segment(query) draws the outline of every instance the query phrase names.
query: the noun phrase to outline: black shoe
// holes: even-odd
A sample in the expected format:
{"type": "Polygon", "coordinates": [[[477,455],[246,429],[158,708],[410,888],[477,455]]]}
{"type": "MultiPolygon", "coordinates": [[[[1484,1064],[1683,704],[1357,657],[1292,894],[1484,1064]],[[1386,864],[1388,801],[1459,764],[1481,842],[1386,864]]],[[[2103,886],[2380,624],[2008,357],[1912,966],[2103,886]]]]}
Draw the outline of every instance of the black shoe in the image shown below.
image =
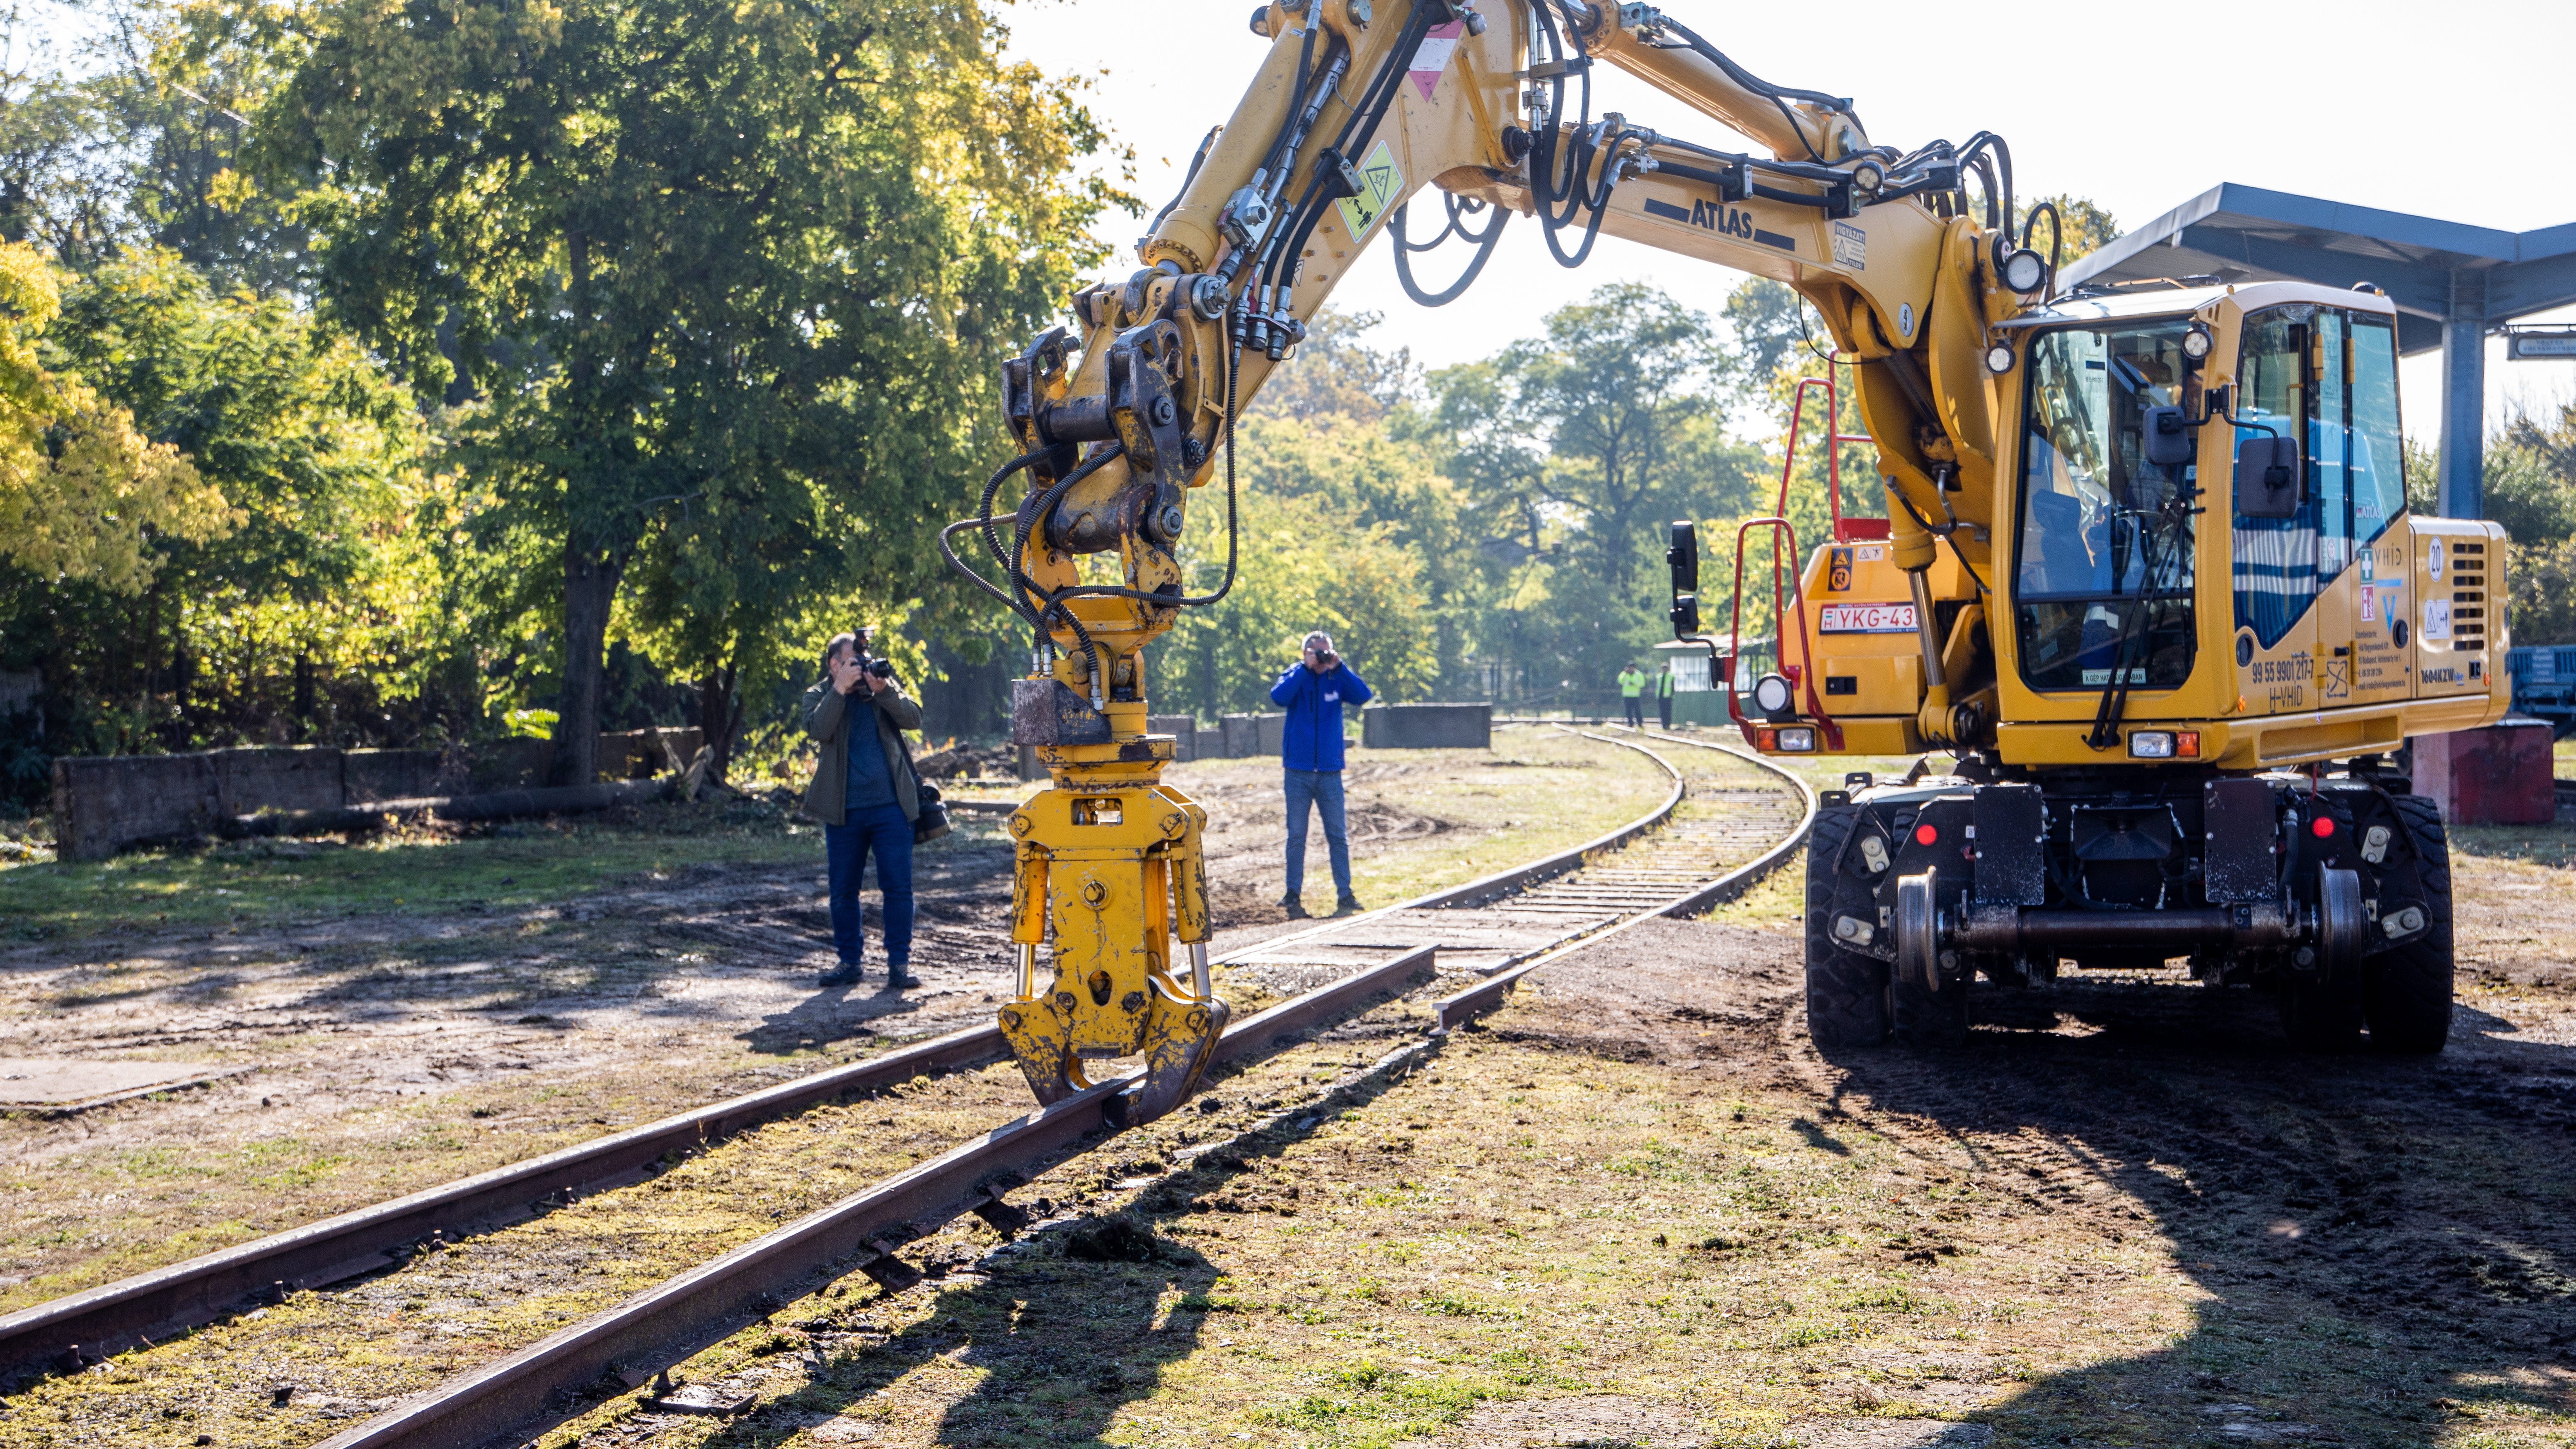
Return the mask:
{"type": "Polygon", "coordinates": [[[862,978],[862,970],[857,964],[844,964],[822,974],[818,983],[821,987],[830,988],[857,984],[862,978]]]}
{"type": "Polygon", "coordinates": [[[1301,920],[1311,918],[1300,899],[1293,897],[1282,898],[1280,904],[1287,918],[1291,920],[1301,920]]]}
{"type": "Polygon", "coordinates": [[[1337,899],[1334,916],[1346,916],[1364,911],[1364,906],[1354,895],[1344,894],[1337,899]]]}
{"type": "Polygon", "coordinates": [[[920,986],[920,979],[910,974],[907,963],[889,963],[887,984],[888,989],[897,990],[920,986]]]}

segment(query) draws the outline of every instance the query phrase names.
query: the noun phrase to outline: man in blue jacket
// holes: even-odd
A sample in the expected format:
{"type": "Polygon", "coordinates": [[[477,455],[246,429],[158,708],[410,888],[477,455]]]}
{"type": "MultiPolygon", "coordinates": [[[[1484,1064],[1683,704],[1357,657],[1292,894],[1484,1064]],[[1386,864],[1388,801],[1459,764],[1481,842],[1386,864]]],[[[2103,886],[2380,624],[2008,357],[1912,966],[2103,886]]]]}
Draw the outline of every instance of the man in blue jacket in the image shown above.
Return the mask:
{"type": "Polygon", "coordinates": [[[1288,668],[1270,690],[1271,701],[1287,710],[1283,731],[1284,786],[1288,821],[1285,894],[1281,902],[1291,920],[1307,916],[1301,901],[1309,804],[1320,814],[1337,895],[1336,916],[1362,910],[1352,888],[1345,820],[1343,706],[1365,704],[1373,695],[1363,680],[1339,657],[1328,634],[1318,630],[1305,637],[1301,662],[1288,668]]]}

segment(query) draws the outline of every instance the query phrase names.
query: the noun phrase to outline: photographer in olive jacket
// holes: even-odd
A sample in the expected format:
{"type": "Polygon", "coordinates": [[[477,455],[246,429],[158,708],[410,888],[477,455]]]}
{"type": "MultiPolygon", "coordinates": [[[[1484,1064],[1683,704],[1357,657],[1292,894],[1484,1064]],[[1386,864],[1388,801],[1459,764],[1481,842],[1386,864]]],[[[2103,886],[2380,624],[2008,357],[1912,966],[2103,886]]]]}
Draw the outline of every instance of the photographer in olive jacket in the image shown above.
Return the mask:
{"type": "Polygon", "coordinates": [[[821,979],[824,986],[848,985],[861,979],[865,921],[859,896],[863,865],[873,853],[884,907],[883,935],[889,987],[917,985],[908,968],[914,921],[912,865],[914,822],[922,809],[911,765],[898,731],[920,727],[923,708],[904,694],[888,662],[867,658],[859,635],[844,632],[831,640],[825,657],[826,677],[806,691],[804,706],[806,733],[821,743],[815,778],[805,797],[804,808],[825,824],[830,914],[839,965],[821,979]]]}

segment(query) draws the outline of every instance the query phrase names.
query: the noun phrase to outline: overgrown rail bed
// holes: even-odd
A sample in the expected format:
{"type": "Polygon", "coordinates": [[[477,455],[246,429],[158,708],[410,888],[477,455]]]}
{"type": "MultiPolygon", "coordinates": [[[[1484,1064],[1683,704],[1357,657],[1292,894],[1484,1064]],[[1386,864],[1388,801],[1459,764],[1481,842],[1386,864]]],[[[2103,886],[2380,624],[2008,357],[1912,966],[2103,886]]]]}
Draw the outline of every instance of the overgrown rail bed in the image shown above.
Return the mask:
{"type": "MultiPolygon", "coordinates": [[[[1025,1191],[1073,1210],[1011,1251],[970,1218],[912,1250],[944,1275],[892,1299],[858,1279],[703,1354],[680,1377],[751,1405],[731,1419],[642,1413],[632,1396],[546,1436],[548,1446],[1218,1444],[1517,1446],[1569,1441],[1740,1448],[2306,1443],[2483,1449],[2564,1444],[2576,1430],[2568,1373],[2576,1210],[2576,914],[2564,902],[2576,828],[2465,834],[2460,850],[2461,1014],[2452,1050],[2429,1064],[2302,1058],[2281,1049],[2267,1001],[2147,977],[2093,978],[1987,1003],[1963,1052],[1819,1061],[1799,1032],[1794,868],[1705,919],[1644,925],[1566,958],[1398,1085],[1365,1084],[1334,1114],[1291,1109],[1424,1025],[1420,1007],[1381,1007],[1258,1076],[1219,1083],[1210,1120],[1174,1119],[1025,1191]]],[[[132,1424],[138,1443],[307,1444],[372,1407],[326,1378],[302,1296],[223,1332],[233,1371],[185,1421],[152,1419],[167,1394],[147,1356],[65,1386],[82,1404],[13,1401],[0,1444],[73,1443],[84,1424],[132,1424]]],[[[370,1304],[389,1342],[420,1342],[460,1365],[489,1356],[473,1336],[432,1333],[504,1311],[514,1269],[478,1242],[413,1267],[441,1274],[410,1308],[394,1274],[370,1304]]],[[[911,1087],[875,1113],[1018,1111],[1016,1082],[951,1108],[972,1077],[911,1087]]],[[[741,1158],[707,1157],[749,1193],[745,1238],[799,1205],[741,1158]]],[[[823,1163],[875,1103],[778,1139],[823,1163]]],[[[625,1218],[628,1251],[652,1248],[646,1219],[625,1218]]],[[[606,1198],[546,1219],[565,1230],[606,1198]]]]}
{"type": "MultiPolygon", "coordinates": [[[[215,1348],[213,1340],[247,1324],[262,1324],[287,1315],[294,1304],[307,1300],[342,1299],[351,1296],[347,1294],[295,1294],[287,1302],[254,1312],[241,1324],[219,1328],[199,1337],[198,1342],[202,1347],[215,1348]]],[[[768,1174],[769,1180],[776,1183],[793,1182],[809,1190],[817,1188],[819,1180],[811,1164],[799,1164],[791,1169],[768,1174]]],[[[563,1230],[563,1223],[577,1213],[589,1208],[592,1204],[584,1203],[574,1207],[567,1207],[550,1214],[539,1223],[530,1225],[530,1230],[542,1235],[563,1230]]],[[[315,1341],[314,1325],[278,1324],[265,1331],[253,1329],[254,1335],[262,1337],[283,1331],[290,1340],[300,1344],[315,1341]]],[[[336,1400],[328,1393],[317,1395],[308,1392],[305,1397],[310,1405],[318,1410],[325,1419],[331,1416],[336,1408],[345,1408],[349,1400],[336,1400]]],[[[422,1273],[422,1265],[416,1265],[381,1281],[388,1283],[414,1278],[422,1273]]],[[[560,1302],[539,1305],[521,1304],[512,1305],[531,1313],[544,1314],[560,1307],[560,1302]]],[[[674,1172],[651,1184],[652,1189],[672,1192],[675,1180],[683,1180],[674,1172]]],[[[925,1080],[911,1084],[911,1090],[931,1088],[935,1085],[947,1087],[953,1092],[953,1085],[945,1082],[936,1085],[925,1080]]],[[[839,1159],[830,1164],[834,1169],[856,1165],[849,1160],[847,1151],[843,1151],[839,1159]]],[[[476,1244],[461,1244],[443,1249],[445,1256],[467,1251],[476,1244]]],[[[1016,1082],[1006,1079],[1002,1091],[1006,1094],[1016,1091],[1016,1082]]],[[[433,1259],[443,1255],[437,1244],[432,1244],[427,1257],[433,1259]]],[[[219,1351],[217,1357],[224,1360],[236,1360],[238,1355],[228,1351],[219,1351]]],[[[1276,953],[1280,948],[1279,942],[1266,943],[1266,948],[1276,953]]],[[[773,1132],[784,1132],[794,1124],[780,1124],[773,1132]]],[[[568,1274],[558,1273],[553,1276],[580,1278],[576,1270],[568,1274]]],[[[400,1321],[402,1313],[398,1310],[388,1317],[393,1321],[400,1321]]],[[[908,1113],[904,1120],[907,1127],[913,1124],[914,1116],[908,1113]]],[[[293,1404],[295,1394],[285,1395],[286,1404],[293,1404]]],[[[116,1365],[107,1365],[111,1376],[118,1372],[116,1365]]],[[[324,1334],[319,1337],[326,1340],[340,1335],[324,1334]]],[[[992,1073],[973,1074],[978,1077],[989,1078],[992,1073]]],[[[935,1258],[932,1264],[934,1272],[940,1263],[935,1258]]],[[[836,1145],[845,1149],[849,1145],[843,1141],[836,1145]]],[[[1208,1106],[1213,1108],[1218,1104],[1212,1099],[1208,1106]]],[[[819,1178],[829,1178],[831,1173],[823,1173],[819,1178]]],[[[1356,922],[1353,926],[1365,926],[1366,922],[1356,922]]],[[[422,1282],[434,1281],[428,1278],[417,1278],[422,1282]]],[[[892,1118],[883,1125],[892,1126],[892,1118]]],[[[185,1346],[173,1345],[174,1350],[185,1346]]],[[[1469,894],[1480,893],[1470,889],[1469,894]]],[[[521,1275],[513,1273],[514,1280],[521,1275]]],[[[1192,1134],[1185,1132],[1184,1138],[1192,1134]]]]}

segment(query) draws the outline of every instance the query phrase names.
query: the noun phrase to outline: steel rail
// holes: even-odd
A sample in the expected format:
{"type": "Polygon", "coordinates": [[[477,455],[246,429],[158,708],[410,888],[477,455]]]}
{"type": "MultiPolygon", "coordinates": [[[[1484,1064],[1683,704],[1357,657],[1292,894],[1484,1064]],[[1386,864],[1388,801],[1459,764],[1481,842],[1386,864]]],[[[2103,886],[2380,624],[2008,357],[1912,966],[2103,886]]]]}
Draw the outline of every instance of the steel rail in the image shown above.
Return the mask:
{"type": "Polygon", "coordinates": [[[950,1034],[275,1234],[0,1316],[0,1362],[9,1378],[56,1360],[94,1361],[130,1345],[212,1321],[250,1297],[321,1286],[389,1266],[404,1250],[435,1233],[451,1237],[498,1228],[542,1212],[556,1195],[593,1192],[639,1179],[665,1156],[850,1093],[906,1080],[928,1071],[974,1065],[1001,1055],[1006,1046],[997,1028],[983,1027],[950,1034]]]}
{"type": "MultiPolygon", "coordinates": [[[[892,1287],[906,1286],[920,1275],[896,1257],[898,1247],[969,1211],[1003,1223],[1019,1217],[1002,1194],[1122,1130],[1112,1104],[1133,1073],[991,1131],[924,1165],[877,1184],[328,1439],[315,1449],[456,1449],[520,1439],[591,1410],[603,1378],[633,1388],[853,1270],[892,1287]]],[[[1255,1016],[1224,1033],[1215,1056],[1221,1062],[1263,1055],[1367,998],[1431,971],[1437,947],[1423,946],[1255,1016]]],[[[1653,751],[1626,741],[1587,737],[1646,754],[1676,782],[1670,798],[1650,816],[1566,854],[1575,856],[1630,840],[1671,815],[1688,793],[1679,771],[1653,751]]],[[[1767,863],[1783,856],[1812,822],[1814,797],[1806,792],[1808,814],[1790,840],[1763,857],[1767,863]]],[[[1536,959],[1531,967],[1602,939],[1604,932],[1536,959]]],[[[1444,1018],[1431,1029],[1435,1042],[1449,1024],[1444,1018]]]]}
{"type": "MultiPolygon", "coordinates": [[[[634,1387],[852,1270],[898,1285],[920,1277],[916,1269],[886,1267],[898,1247],[970,1211],[1017,1218],[1001,1194],[1122,1129],[1107,1110],[1132,1073],[1005,1124],[920,1166],[863,1190],[324,1441],[317,1449],[467,1449],[502,1437],[521,1438],[593,1408],[578,1394],[611,1374],[634,1387]]],[[[1216,1050],[1217,1063],[1262,1055],[1382,991],[1396,989],[1433,969],[1436,948],[1426,945],[1253,1016],[1225,1032],[1216,1050]]]]}
{"type": "MultiPolygon", "coordinates": [[[[77,1368],[133,1346],[203,1325],[255,1299],[324,1286],[388,1267],[433,1234],[453,1240],[522,1222],[558,1202],[637,1181],[670,1152],[696,1147],[838,1098],[933,1072],[977,1066],[1008,1056],[1008,1042],[997,1026],[955,1032],[646,1124],[0,1315],[0,1383],[12,1383],[52,1367],[77,1368]]],[[[1337,931],[1379,916],[1472,904],[1579,867],[1589,855],[1629,841],[1667,819],[1682,799],[1678,788],[1659,808],[1599,838],[1483,878],[1239,948],[1216,958],[1218,964],[1337,931]]]]}
{"type": "MultiPolygon", "coordinates": [[[[1783,841],[1753,861],[1607,927],[1540,953],[1436,1002],[1434,1031],[1448,1032],[1499,1006],[1524,978],[1571,953],[1590,948],[1649,920],[1694,914],[1731,898],[1777,869],[1809,837],[1819,804],[1815,791],[1793,773],[1768,760],[1719,745],[1665,734],[1649,734],[1650,738],[1709,749],[1755,764],[1782,778],[1798,791],[1804,807],[1799,824],[1783,841]]],[[[1681,779],[1669,762],[1643,746],[1588,733],[1584,737],[1643,751],[1681,779]]]]}

